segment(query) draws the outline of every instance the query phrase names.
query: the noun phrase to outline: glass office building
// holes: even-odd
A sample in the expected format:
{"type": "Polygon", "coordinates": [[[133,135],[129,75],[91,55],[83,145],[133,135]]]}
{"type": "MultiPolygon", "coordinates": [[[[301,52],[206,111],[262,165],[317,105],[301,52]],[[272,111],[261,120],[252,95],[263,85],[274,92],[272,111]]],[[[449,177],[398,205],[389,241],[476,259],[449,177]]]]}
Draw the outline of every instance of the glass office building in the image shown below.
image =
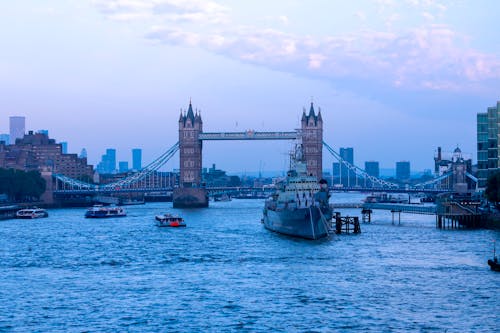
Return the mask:
{"type": "Polygon", "coordinates": [[[500,114],[500,101],[495,105],[497,106],[488,107],[487,112],[479,113],[477,115],[477,149],[478,171],[477,175],[479,188],[485,188],[489,176],[497,171],[499,166],[499,141],[500,114]]]}
{"type": "Polygon", "coordinates": [[[367,174],[376,178],[379,178],[380,176],[379,166],[379,162],[375,161],[366,161],[365,164],[365,171],[367,174]]]}

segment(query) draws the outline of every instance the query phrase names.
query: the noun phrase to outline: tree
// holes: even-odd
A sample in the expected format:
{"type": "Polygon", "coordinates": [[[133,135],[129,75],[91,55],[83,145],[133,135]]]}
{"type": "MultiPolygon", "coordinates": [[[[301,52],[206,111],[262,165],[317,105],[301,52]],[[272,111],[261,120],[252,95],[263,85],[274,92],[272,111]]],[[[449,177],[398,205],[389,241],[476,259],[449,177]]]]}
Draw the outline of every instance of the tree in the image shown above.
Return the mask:
{"type": "Polygon", "coordinates": [[[489,201],[493,203],[498,207],[500,202],[500,172],[496,172],[489,177],[487,181],[487,187],[486,185],[485,195],[488,200],[489,201]]]}
{"type": "Polygon", "coordinates": [[[30,201],[39,200],[40,196],[45,192],[46,186],[46,181],[43,179],[38,171],[30,171],[26,172],[21,170],[9,169],[0,169],[0,193],[5,193],[11,201],[15,201],[19,202],[24,201],[30,201]]]}

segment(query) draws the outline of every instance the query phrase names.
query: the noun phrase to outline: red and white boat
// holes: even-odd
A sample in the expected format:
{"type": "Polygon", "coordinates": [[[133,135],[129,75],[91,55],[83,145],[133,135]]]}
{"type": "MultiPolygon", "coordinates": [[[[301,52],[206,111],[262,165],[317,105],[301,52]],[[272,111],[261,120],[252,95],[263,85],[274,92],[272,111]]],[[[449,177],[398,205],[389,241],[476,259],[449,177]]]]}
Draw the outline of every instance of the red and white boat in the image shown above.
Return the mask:
{"type": "Polygon", "coordinates": [[[154,218],[157,220],[156,225],[159,227],[186,227],[186,225],[182,217],[171,215],[173,214],[165,214],[163,215],[158,215],[154,218]]]}

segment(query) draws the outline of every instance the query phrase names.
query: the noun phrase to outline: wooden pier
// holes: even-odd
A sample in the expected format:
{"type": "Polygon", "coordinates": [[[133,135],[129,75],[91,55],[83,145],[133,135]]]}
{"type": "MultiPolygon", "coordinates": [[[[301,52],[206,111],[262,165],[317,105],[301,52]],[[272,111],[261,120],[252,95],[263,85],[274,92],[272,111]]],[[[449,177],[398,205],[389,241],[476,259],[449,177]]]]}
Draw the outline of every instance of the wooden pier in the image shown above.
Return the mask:
{"type": "Polygon", "coordinates": [[[361,233],[361,230],[359,221],[359,217],[355,216],[355,217],[346,216],[342,217],[338,211],[337,213],[336,211],[334,220],[335,222],[335,232],[336,234],[347,233],[347,234],[352,233],[356,234],[361,233]]]}
{"type": "MultiPolygon", "coordinates": [[[[401,224],[401,213],[413,214],[436,215],[436,227],[442,229],[471,229],[484,227],[487,223],[487,219],[482,213],[478,211],[478,203],[474,202],[462,202],[455,200],[443,200],[434,205],[401,204],[389,203],[331,203],[332,209],[352,209],[361,208],[362,220],[365,223],[370,223],[373,210],[387,210],[391,212],[392,216],[392,224],[401,224]]],[[[341,225],[344,229],[350,227],[343,224],[347,221],[343,221],[341,225]]],[[[354,226],[354,219],[349,225],[354,226]]]]}
{"type": "Polygon", "coordinates": [[[341,209],[356,208],[360,208],[364,210],[386,210],[393,211],[391,210],[400,211],[403,213],[421,214],[428,215],[436,215],[436,206],[432,205],[403,204],[383,203],[332,203],[331,205],[332,209],[341,209]]]}
{"type": "Polygon", "coordinates": [[[456,201],[444,200],[437,203],[436,223],[436,227],[442,229],[472,229],[484,227],[487,219],[485,215],[481,213],[478,209],[479,204],[474,202],[470,203],[456,201]]]}
{"type": "Polygon", "coordinates": [[[479,228],[483,226],[486,218],[482,215],[470,215],[450,214],[439,215],[439,213],[436,217],[436,227],[440,229],[472,229],[479,228]]]}

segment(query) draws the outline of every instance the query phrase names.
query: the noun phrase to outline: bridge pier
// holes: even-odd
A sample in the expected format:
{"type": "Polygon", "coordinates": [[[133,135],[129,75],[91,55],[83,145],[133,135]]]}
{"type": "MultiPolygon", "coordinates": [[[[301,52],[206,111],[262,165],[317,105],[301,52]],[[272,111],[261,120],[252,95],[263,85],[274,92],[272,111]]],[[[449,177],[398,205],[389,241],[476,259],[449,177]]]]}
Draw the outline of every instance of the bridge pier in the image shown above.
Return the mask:
{"type": "Polygon", "coordinates": [[[192,188],[185,187],[174,189],[173,194],[173,208],[204,208],[208,207],[208,191],[203,188],[192,188]]]}

